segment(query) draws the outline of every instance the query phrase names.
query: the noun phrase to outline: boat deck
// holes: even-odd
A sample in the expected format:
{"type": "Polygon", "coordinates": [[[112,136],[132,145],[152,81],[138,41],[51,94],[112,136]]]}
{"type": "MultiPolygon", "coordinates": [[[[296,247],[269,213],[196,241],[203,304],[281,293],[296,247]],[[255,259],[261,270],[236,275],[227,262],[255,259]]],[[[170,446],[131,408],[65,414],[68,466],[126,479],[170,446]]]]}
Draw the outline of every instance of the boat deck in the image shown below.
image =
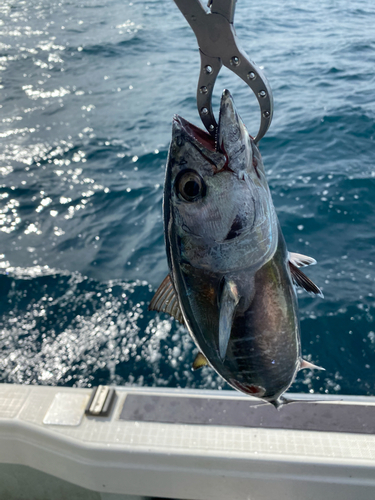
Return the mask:
{"type": "Polygon", "coordinates": [[[92,393],[90,389],[0,384],[0,498],[63,499],[63,489],[70,487],[69,499],[127,500],[148,497],[197,500],[267,500],[278,499],[373,500],[375,496],[375,397],[321,397],[319,402],[314,401],[317,396],[293,395],[299,402],[288,405],[277,411],[272,406],[232,391],[213,391],[118,387],[108,416],[87,416],[85,411],[92,393]],[[44,482],[50,489],[49,495],[41,497],[44,482]],[[22,482],[27,486],[27,496],[21,496],[22,482]],[[57,497],[53,492],[54,479],[57,497]]]}

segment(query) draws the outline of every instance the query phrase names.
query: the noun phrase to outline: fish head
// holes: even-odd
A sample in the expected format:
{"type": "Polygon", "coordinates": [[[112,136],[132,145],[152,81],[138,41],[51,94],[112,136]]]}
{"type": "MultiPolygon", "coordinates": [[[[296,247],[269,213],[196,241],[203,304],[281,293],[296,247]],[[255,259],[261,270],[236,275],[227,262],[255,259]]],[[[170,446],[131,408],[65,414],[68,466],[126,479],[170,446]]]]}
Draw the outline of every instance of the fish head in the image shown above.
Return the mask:
{"type": "Polygon", "coordinates": [[[265,243],[270,233],[268,215],[274,210],[259,151],[246,129],[235,108],[234,103],[229,91],[224,91],[221,101],[217,141],[207,133],[177,115],[173,118],[172,138],[167,165],[164,204],[167,227],[171,212],[177,235],[183,240],[184,260],[198,267],[227,269],[237,267],[242,258],[241,253],[245,251],[246,244],[242,243],[242,250],[238,253],[229,251],[227,247],[263,224],[264,228],[258,232],[258,240],[265,243]],[[215,260],[214,255],[220,253],[220,258],[215,260]]]}

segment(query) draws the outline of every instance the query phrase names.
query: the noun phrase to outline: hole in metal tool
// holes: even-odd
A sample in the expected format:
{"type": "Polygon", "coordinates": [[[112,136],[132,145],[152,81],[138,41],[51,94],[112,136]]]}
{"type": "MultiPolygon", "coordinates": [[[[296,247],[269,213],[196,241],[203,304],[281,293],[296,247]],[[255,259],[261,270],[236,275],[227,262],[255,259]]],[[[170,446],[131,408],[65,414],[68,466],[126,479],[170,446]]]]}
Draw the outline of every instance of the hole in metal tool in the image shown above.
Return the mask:
{"type": "Polygon", "coordinates": [[[233,56],[230,60],[230,64],[234,66],[238,66],[240,64],[240,60],[237,56],[233,56]]]}

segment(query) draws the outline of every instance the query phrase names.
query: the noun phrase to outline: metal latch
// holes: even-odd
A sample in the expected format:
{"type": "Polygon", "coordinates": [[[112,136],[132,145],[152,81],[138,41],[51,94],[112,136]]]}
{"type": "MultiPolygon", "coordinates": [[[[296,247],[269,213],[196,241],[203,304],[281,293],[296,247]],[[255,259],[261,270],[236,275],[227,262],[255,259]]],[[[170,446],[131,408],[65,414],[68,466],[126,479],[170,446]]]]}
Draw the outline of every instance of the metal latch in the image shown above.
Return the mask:
{"type": "Polygon", "coordinates": [[[114,389],[107,386],[100,385],[93,389],[90,399],[86,407],[85,412],[85,416],[94,416],[107,417],[111,411],[116,394],[114,389]]]}

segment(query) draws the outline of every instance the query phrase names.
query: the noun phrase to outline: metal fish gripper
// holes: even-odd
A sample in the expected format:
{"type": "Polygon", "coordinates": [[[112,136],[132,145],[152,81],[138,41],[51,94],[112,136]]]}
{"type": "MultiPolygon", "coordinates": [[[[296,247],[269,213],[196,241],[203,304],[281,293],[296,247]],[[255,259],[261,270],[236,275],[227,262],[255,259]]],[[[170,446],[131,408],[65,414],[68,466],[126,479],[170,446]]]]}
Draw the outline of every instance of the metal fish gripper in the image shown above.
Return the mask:
{"type": "Polygon", "coordinates": [[[273,98],[271,89],[267,79],[260,68],[255,65],[248,57],[244,50],[240,47],[233,23],[236,0],[209,0],[208,7],[210,12],[206,11],[199,0],[174,0],[176,4],[188,22],[196,36],[198,43],[201,60],[201,67],[197,93],[197,104],[200,117],[204,125],[210,134],[215,137],[218,126],[212,110],[212,95],[215,82],[223,65],[240,77],[253,91],[259,103],[261,114],[260,128],[255,139],[256,144],[264,136],[270,125],[273,114],[273,98]]]}

